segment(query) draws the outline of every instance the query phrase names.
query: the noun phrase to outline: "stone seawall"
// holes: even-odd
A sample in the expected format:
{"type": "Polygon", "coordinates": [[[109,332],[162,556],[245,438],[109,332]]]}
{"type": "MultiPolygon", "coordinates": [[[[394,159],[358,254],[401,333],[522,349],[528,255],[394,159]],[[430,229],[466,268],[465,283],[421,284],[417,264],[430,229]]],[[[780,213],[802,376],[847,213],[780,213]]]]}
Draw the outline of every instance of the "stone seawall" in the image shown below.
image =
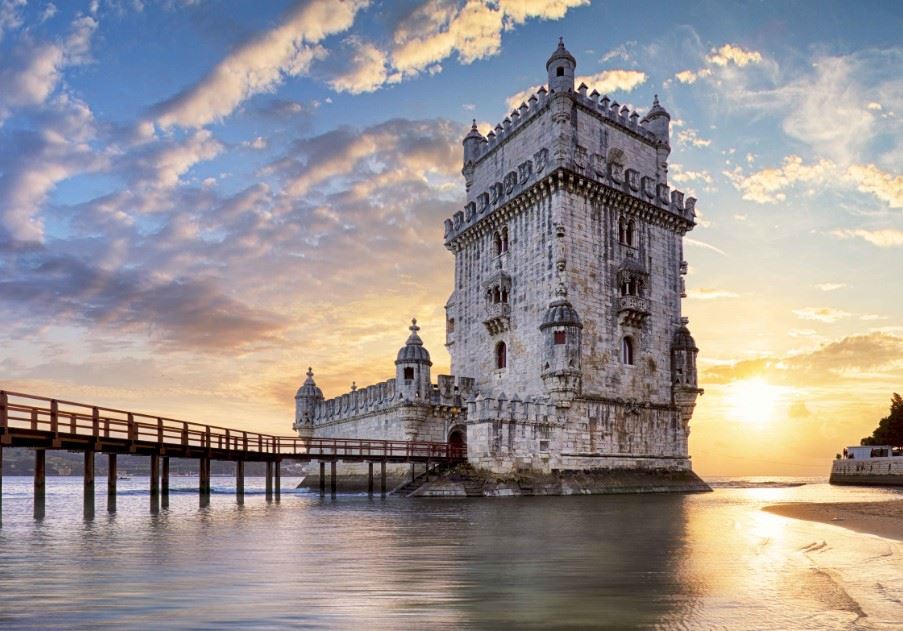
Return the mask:
{"type": "Polygon", "coordinates": [[[903,486],[903,458],[899,457],[875,458],[867,460],[844,459],[834,461],[829,481],[833,484],[840,485],[867,485],[890,486],[903,486]]]}
{"type": "MultiPolygon", "coordinates": [[[[352,463],[338,462],[336,476],[336,490],[340,493],[366,493],[368,489],[368,463],[352,463]]],[[[387,487],[387,493],[411,479],[411,464],[403,463],[388,463],[386,467],[387,487]]],[[[304,479],[298,484],[297,488],[318,492],[320,487],[319,465],[318,461],[313,461],[304,466],[304,479]]],[[[380,462],[374,462],[373,471],[374,493],[380,494],[380,462]]],[[[330,463],[326,462],[326,492],[330,492],[330,463]]],[[[415,475],[423,474],[426,465],[414,464],[415,475]]]]}
{"type": "Polygon", "coordinates": [[[614,494],[707,492],[713,490],[691,470],[677,471],[662,471],[617,469],[582,471],[560,471],[551,474],[525,473],[507,477],[497,476],[483,470],[474,470],[465,464],[442,474],[435,480],[428,482],[411,494],[415,497],[509,497],[514,496],[614,494]]]}

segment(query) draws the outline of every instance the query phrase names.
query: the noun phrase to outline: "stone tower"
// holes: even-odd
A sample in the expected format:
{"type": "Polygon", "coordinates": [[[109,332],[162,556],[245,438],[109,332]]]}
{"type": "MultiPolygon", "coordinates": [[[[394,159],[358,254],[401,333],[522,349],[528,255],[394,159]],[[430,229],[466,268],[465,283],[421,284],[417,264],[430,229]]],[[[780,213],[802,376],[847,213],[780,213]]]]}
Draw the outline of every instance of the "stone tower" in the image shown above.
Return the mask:
{"type": "Polygon", "coordinates": [[[465,208],[445,221],[445,245],[455,255],[455,286],[447,305],[447,343],[455,376],[473,378],[475,397],[467,409],[468,458],[492,470],[618,467],[618,453],[635,465],[688,470],[687,427],[699,391],[695,376],[696,347],[681,315],[684,263],[682,236],[695,225],[695,200],[669,188],[667,179],[671,118],[656,97],[645,116],[575,82],[576,60],[561,40],[546,64],[548,84],[515,109],[484,138],[474,124],[464,139],[465,208]]]}
{"type": "Polygon", "coordinates": [[[295,396],[296,407],[295,412],[295,422],[292,428],[297,431],[300,437],[304,437],[308,438],[312,436],[314,425],[314,419],[317,407],[324,399],[321,389],[315,384],[313,369],[309,367],[306,375],[306,379],[303,384],[299,388],[295,396]]]}

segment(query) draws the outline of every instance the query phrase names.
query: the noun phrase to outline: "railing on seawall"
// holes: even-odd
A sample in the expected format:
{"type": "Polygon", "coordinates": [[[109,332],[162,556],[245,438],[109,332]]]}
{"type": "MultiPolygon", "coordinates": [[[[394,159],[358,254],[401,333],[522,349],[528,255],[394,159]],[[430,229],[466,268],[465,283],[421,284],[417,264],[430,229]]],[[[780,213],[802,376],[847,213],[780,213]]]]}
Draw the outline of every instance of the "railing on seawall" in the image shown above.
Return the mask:
{"type": "Polygon", "coordinates": [[[170,448],[213,450],[240,455],[312,459],[327,458],[381,459],[464,459],[464,448],[442,442],[353,439],[282,436],[199,423],[23,393],[0,390],[0,435],[17,430],[53,438],[87,438],[101,444],[105,441],[122,442],[170,448]]]}

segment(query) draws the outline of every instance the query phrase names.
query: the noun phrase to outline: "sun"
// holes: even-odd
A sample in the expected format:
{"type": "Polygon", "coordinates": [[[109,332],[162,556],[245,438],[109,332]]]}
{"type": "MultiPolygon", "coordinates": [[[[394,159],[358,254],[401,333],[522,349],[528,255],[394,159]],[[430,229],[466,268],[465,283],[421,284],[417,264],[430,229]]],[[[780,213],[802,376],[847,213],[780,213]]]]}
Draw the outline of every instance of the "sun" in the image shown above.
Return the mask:
{"type": "Polygon", "coordinates": [[[730,403],[731,416],[737,420],[750,424],[762,424],[771,420],[780,392],[779,388],[770,384],[764,380],[756,378],[734,382],[728,387],[727,398],[730,403]]]}

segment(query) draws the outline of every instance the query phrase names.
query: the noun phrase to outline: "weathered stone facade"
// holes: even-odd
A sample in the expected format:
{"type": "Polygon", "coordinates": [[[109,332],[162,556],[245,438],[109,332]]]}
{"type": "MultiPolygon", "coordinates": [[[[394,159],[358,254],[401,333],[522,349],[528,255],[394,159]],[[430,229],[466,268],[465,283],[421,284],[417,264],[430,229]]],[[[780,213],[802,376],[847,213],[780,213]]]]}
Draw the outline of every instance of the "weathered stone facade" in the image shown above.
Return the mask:
{"type": "Polygon", "coordinates": [[[455,256],[455,284],[447,305],[447,345],[455,377],[439,376],[437,385],[429,381],[429,357],[412,326],[412,337],[399,353],[395,379],[327,401],[311,396],[312,378],[299,391],[296,427],[302,435],[447,440],[453,427],[466,427],[467,455],[472,466],[501,474],[527,470],[647,469],[690,470],[686,439],[697,395],[696,346],[680,313],[686,269],[681,237],[695,226],[695,200],[668,188],[669,116],[657,99],[643,118],[583,85],[574,88],[576,61],[561,43],[547,63],[548,89],[542,88],[485,137],[474,126],[464,139],[465,208],[445,221],[445,245],[455,256]]]}

